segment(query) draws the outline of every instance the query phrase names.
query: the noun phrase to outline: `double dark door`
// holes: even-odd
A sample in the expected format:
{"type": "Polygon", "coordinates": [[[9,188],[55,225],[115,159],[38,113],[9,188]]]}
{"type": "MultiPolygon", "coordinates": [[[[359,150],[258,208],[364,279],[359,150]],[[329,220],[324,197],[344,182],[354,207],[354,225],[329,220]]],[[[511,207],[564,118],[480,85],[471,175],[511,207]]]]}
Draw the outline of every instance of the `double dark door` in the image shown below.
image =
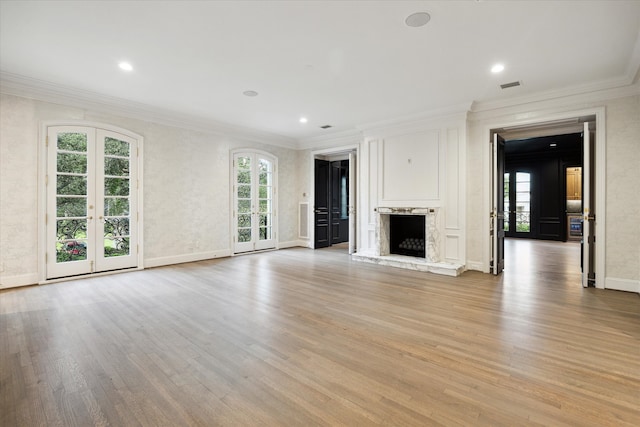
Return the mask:
{"type": "Polygon", "coordinates": [[[321,248],[348,241],[349,231],[349,214],[348,210],[349,192],[349,160],[329,161],[315,158],[315,198],[314,217],[315,237],[314,248],[321,248]]]}

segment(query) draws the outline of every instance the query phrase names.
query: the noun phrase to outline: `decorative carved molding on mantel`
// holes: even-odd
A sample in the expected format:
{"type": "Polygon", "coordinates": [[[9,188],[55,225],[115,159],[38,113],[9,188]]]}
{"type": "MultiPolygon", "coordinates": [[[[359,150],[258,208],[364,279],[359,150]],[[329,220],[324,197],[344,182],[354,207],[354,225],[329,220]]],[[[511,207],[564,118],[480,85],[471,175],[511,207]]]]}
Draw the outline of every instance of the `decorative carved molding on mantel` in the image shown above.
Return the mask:
{"type": "Polygon", "coordinates": [[[397,214],[416,215],[420,215],[437,214],[437,208],[408,207],[379,207],[373,210],[380,214],[397,214]]]}

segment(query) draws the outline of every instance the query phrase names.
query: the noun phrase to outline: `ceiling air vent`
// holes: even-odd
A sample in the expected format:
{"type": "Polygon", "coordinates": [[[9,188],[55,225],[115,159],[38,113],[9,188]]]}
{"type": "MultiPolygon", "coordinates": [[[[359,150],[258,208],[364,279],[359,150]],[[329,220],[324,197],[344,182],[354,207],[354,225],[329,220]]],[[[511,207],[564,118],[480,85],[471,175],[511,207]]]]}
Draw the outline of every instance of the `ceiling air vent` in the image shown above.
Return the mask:
{"type": "Polygon", "coordinates": [[[332,125],[322,125],[324,126],[320,126],[320,128],[324,129],[328,129],[332,127],[332,125]]]}
{"type": "Polygon", "coordinates": [[[522,84],[518,81],[515,81],[513,82],[502,84],[499,86],[503,89],[507,89],[508,88],[520,86],[522,84]]]}

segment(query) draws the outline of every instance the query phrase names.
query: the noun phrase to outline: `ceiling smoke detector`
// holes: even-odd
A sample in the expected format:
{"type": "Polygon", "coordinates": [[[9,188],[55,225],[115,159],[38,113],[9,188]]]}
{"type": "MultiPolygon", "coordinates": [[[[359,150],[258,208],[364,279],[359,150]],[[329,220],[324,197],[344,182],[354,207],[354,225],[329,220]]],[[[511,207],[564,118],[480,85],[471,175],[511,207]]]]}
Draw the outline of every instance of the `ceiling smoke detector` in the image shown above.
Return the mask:
{"type": "Polygon", "coordinates": [[[408,16],[405,20],[405,24],[410,27],[421,27],[425,25],[429,22],[431,17],[428,13],[424,12],[417,12],[408,16]]]}
{"type": "Polygon", "coordinates": [[[521,82],[519,81],[515,81],[513,82],[502,84],[499,86],[503,89],[508,89],[506,88],[516,87],[521,85],[521,82]]]}

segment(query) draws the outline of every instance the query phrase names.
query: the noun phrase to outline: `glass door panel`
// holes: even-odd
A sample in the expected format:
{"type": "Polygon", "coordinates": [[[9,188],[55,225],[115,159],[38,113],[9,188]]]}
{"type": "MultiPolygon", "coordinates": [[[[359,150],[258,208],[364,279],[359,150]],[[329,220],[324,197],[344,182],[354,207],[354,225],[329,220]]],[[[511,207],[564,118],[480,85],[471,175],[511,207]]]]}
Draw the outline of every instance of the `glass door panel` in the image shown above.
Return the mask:
{"type": "Polygon", "coordinates": [[[255,153],[235,153],[233,163],[234,187],[233,191],[234,207],[234,253],[238,253],[275,247],[275,235],[274,224],[275,212],[274,205],[275,183],[275,161],[255,153]]]}
{"type": "Polygon", "coordinates": [[[93,260],[92,252],[93,248],[91,229],[93,221],[93,206],[90,200],[93,195],[92,189],[93,179],[89,172],[90,165],[94,160],[94,133],[91,129],[74,127],[60,127],[48,130],[49,149],[47,183],[47,239],[48,243],[47,254],[47,270],[56,277],[81,274],[91,272],[93,260]]]}
{"type": "Polygon", "coordinates": [[[137,151],[136,141],[124,135],[104,130],[98,130],[97,145],[97,169],[98,173],[97,186],[99,200],[97,201],[98,219],[96,226],[96,233],[99,238],[96,265],[98,271],[119,269],[137,266],[137,241],[136,237],[137,223],[132,216],[132,212],[137,212],[135,193],[137,179],[134,159],[137,151]]]}
{"type": "Polygon", "coordinates": [[[511,215],[510,206],[510,173],[506,172],[508,173],[504,173],[504,231],[509,232],[510,219],[511,215]]]}
{"type": "Polygon", "coordinates": [[[258,243],[255,249],[263,249],[269,247],[274,247],[273,236],[273,163],[265,158],[259,158],[259,174],[258,178],[259,182],[258,193],[258,206],[259,224],[258,243]]]}
{"type": "Polygon", "coordinates": [[[515,231],[518,233],[529,233],[531,230],[531,205],[530,207],[531,199],[531,181],[530,174],[525,172],[516,172],[516,180],[515,203],[516,210],[515,219],[515,231]]]}
{"type": "Polygon", "coordinates": [[[47,192],[47,248],[46,253],[47,279],[137,266],[137,260],[131,249],[136,235],[137,223],[132,220],[131,213],[136,210],[135,190],[132,185],[136,175],[132,156],[136,142],[133,138],[99,129],[66,126],[48,127],[47,192]],[[104,259],[118,257],[118,262],[108,262],[104,259]]]}

